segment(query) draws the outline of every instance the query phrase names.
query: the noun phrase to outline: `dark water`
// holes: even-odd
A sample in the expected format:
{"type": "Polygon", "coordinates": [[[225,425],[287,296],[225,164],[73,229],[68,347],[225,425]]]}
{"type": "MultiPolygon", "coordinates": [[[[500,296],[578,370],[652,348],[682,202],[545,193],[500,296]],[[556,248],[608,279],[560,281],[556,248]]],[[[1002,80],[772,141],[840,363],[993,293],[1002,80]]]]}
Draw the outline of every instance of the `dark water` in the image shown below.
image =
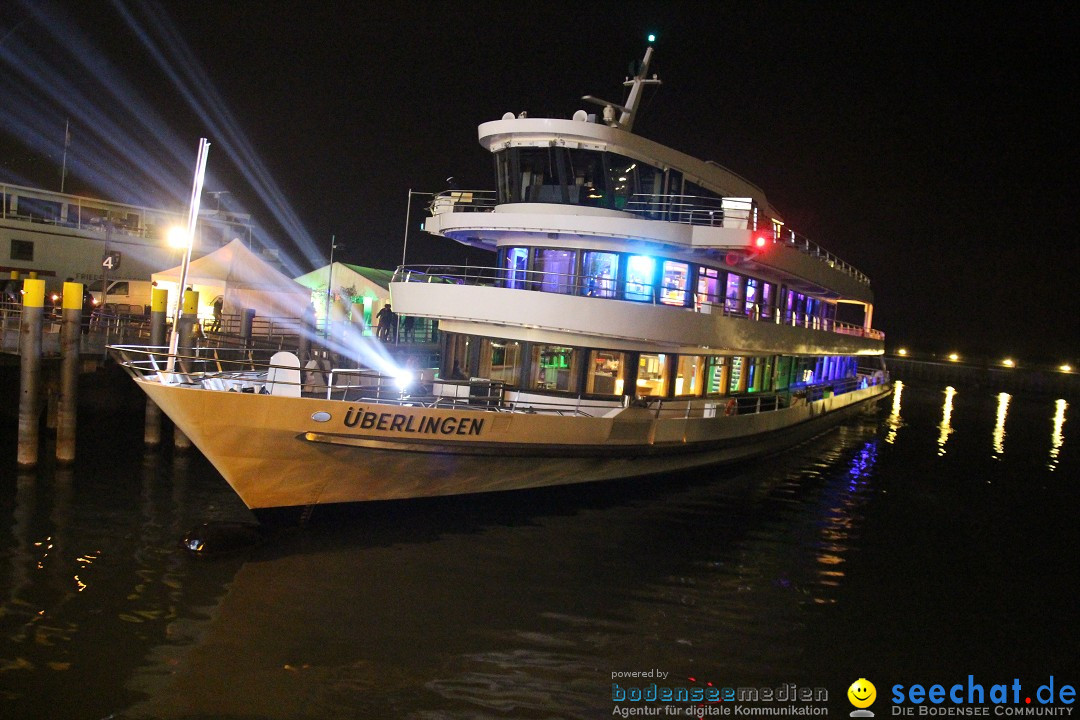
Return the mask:
{"type": "MultiPolygon", "coordinates": [[[[117,417],[84,415],[77,468],[16,473],[13,425],[5,426],[0,453],[0,718],[599,718],[612,716],[612,673],[662,669],[671,685],[826,687],[830,715],[847,717],[846,687],[862,676],[878,685],[878,717],[888,716],[888,689],[895,683],[1005,682],[1078,684],[1080,505],[1076,407],[1051,398],[999,397],[992,391],[908,386],[878,408],[798,448],[756,464],[656,480],[367,508],[347,518],[325,519],[304,530],[279,530],[260,545],[210,559],[192,557],[178,546],[183,533],[205,521],[251,521],[249,514],[204,459],[143,452],[138,422],[103,431],[117,417]]],[[[618,678],[619,687],[651,681],[618,678]]]]}

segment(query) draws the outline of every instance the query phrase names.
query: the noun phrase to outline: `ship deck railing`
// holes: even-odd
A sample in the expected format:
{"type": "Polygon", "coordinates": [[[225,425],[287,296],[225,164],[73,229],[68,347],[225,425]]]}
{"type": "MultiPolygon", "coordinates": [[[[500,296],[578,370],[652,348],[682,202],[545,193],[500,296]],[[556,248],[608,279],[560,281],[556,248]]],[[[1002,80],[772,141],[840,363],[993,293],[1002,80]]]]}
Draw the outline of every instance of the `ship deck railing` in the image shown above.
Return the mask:
{"type": "Polygon", "coordinates": [[[135,378],[170,385],[215,392],[235,392],[316,398],[341,402],[529,414],[546,414],[581,417],[611,417],[629,407],[644,409],[656,418],[684,419],[753,414],[780,410],[803,401],[811,402],[889,381],[883,371],[860,370],[857,376],[823,382],[793,385],[782,390],[699,397],[600,397],[570,394],[543,396],[531,391],[511,387],[499,380],[477,377],[461,380],[436,378],[433,368],[416,372],[407,382],[368,368],[332,368],[316,359],[301,367],[298,358],[290,353],[278,354],[270,350],[210,348],[182,349],[170,357],[169,347],[109,346],[119,365],[135,378]]]}
{"type": "Polygon", "coordinates": [[[619,284],[610,279],[538,270],[521,270],[480,266],[444,266],[402,265],[395,272],[391,282],[404,282],[484,286],[535,291],[611,300],[625,300],[689,310],[705,314],[717,314],[732,318],[780,324],[883,340],[884,332],[831,318],[801,314],[761,302],[694,292],[686,284],[671,283],[663,285],[624,282],[620,292],[619,284]]]}
{"type": "MultiPolygon", "coordinates": [[[[782,244],[812,257],[854,278],[861,283],[869,285],[871,281],[867,275],[805,236],[783,226],[773,225],[768,219],[760,218],[749,209],[731,206],[731,201],[744,199],[712,197],[681,194],[639,194],[630,195],[618,209],[644,219],[711,227],[727,227],[767,232],[775,243],[782,244]],[[723,206],[726,199],[729,203],[728,207],[723,206]]],[[[428,210],[434,215],[446,212],[492,212],[499,203],[497,192],[490,190],[449,190],[435,195],[428,210]]],[[[560,193],[550,193],[550,204],[562,204],[560,193]]]]}

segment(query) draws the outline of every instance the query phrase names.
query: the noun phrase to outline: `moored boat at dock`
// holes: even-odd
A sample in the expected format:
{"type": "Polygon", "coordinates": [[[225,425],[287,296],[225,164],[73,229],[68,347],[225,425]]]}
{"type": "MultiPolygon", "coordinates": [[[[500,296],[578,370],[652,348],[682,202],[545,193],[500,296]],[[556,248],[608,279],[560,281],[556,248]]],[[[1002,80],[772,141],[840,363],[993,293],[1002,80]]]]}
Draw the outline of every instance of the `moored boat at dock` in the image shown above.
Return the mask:
{"type": "Polygon", "coordinates": [[[115,348],[116,355],[143,389],[210,460],[252,510],[496,491],[639,476],[761,456],[812,437],[891,390],[882,363],[883,335],[872,327],[873,297],[867,276],[789,229],[758,187],[720,166],[691,157],[631,133],[642,91],[649,83],[650,47],[622,105],[601,101],[602,120],[581,110],[570,120],[508,115],[479,127],[480,142],[495,156],[497,191],[448,191],[434,197],[427,232],[495,253],[490,267],[401,266],[390,285],[395,312],[440,323],[440,367],[406,377],[384,362],[378,370],[327,369],[286,354],[269,357],[191,354],[167,371],[165,349],[115,348]]]}

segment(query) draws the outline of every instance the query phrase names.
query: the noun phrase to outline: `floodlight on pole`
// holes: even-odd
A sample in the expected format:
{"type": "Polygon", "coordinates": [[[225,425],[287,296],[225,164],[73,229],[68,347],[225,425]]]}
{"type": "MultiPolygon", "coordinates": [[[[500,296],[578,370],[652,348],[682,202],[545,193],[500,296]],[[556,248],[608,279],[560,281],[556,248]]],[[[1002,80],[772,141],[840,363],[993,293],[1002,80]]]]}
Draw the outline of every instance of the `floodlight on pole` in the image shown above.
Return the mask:
{"type": "Polygon", "coordinates": [[[198,216],[202,189],[205,177],[207,157],[210,145],[206,138],[200,138],[186,230],[187,234],[186,248],[181,268],[179,297],[174,313],[166,372],[172,372],[175,366],[176,355],[178,350],[179,333],[179,326],[183,311],[183,297],[187,281],[187,276],[198,216]]]}

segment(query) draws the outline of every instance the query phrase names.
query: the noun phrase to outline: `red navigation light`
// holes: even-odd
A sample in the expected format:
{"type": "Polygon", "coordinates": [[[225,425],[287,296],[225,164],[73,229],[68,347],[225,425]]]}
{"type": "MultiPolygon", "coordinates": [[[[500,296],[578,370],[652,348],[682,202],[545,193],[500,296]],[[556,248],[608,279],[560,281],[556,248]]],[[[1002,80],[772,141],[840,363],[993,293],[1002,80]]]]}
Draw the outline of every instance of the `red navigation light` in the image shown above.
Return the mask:
{"type": "Polygon", "coordinates": [[[757,249],[760,250],[766,246],[767,240],[764,236],[758,236],[755,240],[754,244],[757,249]]]}

